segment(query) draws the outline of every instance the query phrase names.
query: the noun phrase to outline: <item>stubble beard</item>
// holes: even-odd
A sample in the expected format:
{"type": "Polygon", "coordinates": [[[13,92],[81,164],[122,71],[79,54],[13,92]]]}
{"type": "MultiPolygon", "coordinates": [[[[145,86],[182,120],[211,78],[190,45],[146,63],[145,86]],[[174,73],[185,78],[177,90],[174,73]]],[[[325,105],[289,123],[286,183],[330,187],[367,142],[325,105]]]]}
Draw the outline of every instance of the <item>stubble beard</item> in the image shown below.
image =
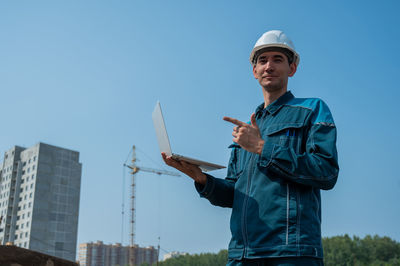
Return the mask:
{"type": "Polygon", "coordinates": [[[285,89],[284,83],[281,81],[278,82],[269,84],[260,84],[266,92],[271,93],[276,93],[281,91],[285,89]]]}

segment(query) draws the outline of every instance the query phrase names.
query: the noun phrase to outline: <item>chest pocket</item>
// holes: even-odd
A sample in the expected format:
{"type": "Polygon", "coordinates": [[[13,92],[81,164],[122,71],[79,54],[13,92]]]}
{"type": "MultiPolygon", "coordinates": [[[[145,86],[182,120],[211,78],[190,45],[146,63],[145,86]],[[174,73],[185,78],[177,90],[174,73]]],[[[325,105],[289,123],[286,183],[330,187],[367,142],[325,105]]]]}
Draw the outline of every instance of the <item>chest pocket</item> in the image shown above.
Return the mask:
{"type": "Polygon", "coordinates": [[[273,124],[268,127],[263,133],[263,139],[267,141],[272,144],[276,144],[284,147],[293,148],[297,153],[301,153],[303,145],[303,137],[305,133],[305,128],[303,123],[286,123],[284,124],[273,124]]]}

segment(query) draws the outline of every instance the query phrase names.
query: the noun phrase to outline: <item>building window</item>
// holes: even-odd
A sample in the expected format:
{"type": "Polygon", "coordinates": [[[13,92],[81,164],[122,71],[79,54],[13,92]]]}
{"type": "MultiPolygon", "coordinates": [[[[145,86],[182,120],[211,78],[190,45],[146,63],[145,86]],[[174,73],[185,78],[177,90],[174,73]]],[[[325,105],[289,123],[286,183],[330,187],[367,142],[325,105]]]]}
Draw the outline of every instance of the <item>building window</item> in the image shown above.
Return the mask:
{"type": "Polygon", "coordinates": [[[61,250],[65,247],[63,247],[64,243],[62,242],[55,242],[55,249],[57,250],[61,250]]]}

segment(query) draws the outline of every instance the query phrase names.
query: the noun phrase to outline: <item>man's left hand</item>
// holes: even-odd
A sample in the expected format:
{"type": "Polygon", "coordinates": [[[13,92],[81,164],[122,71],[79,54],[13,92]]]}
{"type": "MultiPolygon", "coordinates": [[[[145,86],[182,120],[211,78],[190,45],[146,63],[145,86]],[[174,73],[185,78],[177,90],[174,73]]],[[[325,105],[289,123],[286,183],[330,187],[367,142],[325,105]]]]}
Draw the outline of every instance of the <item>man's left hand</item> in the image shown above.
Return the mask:
{"type": "Polygon", "coordinates": [[[264,141],[261,137],[259,128],[256,121],[254,112],[251,117],[251,124],[248,124],[236,119],[229,117],[224,117],[223,120],[230,122],[236,125],[233,130],[232,136],[234,136],[233,141],[238,144],[244,149],[252,153],[261,154],[264,145],[264,141]]]}

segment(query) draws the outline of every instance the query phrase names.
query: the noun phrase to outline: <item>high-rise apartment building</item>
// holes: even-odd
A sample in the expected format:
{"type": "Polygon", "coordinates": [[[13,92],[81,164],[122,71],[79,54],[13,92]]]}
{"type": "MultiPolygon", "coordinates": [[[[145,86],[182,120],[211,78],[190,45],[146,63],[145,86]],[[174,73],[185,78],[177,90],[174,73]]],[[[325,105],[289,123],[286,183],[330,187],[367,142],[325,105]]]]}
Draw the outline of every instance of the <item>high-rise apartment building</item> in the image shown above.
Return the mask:
{"type": "Polygon", "coordinates": [[[4,159],[0,166],[0,244],[11,242],[15,245],[65,259],[75,261],[76,255],[78,218],[80,195],[81,174],[82,166],[79,162],[79,152],[57,147],[43,143],[39,143],[32,147],[26,148],[15,146],[4,153],[4,159]]]}
{"type": "Polygon", "coordinates": [[[132,247],[126,246],[122,246],[121,244],[109,245],[105,245],[102,241],[98,241],[95,243],[84,243],[79,245],[79,260],[80,266],[95,266],[99,265],[106,266],[114,266],[119,265],[121,266],[132,265],[138,266],[144,263],[148,263],[150,265],[156,265],[158,258],[158,250],[152,246],[146,247],[140,247],[136,245],[132,247]]]}

